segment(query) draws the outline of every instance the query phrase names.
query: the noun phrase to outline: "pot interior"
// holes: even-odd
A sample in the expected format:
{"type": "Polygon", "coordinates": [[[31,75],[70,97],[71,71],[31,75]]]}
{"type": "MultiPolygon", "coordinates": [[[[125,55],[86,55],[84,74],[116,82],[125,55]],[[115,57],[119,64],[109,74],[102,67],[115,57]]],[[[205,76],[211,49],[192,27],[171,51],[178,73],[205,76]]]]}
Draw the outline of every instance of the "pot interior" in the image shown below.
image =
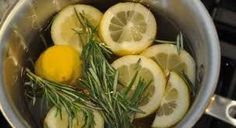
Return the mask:
{"type": "MultiPolygon", "coordinates": [[[[45,115],[45,112],[37,107],[33,107],[25,100],[24,91],[22,72],[23,67],[31,67],[42,51],[47,47],[52,45],[52,41],[50,35],[50,24],[54,15],[68,4],[82,3],[91,4],[104,12],[107,8],[116,3],[122,1],[114,0],[88,0],[39,0],[20,0],[11,11],[4,21],[0,29],[1,57],[2,59],[0,63],[1,73],[1,93],[0,93],[2,109],[10,122],[16,127],[41,127],[42,119],[38,118],[45,115]]],[[[180,30],[184,34],[185,40],[185,48],[191,53],[195,60],[197,69],[196,76],[197,95],[194,100],[190,109],[183,120],[176,127],[189,127],[194,124],[203,112],[207,104],[208,100],[214,91],[217,80],[219,69],[219,46],[217,36],[215,30],[207,13],[199,1],[177,0],[150,0],[144,1],[140,0],[136,0],[137,2],[141,2],[149,8],[155,15],[158,27],[157,38],[165,40],[175,40],[177,34],[180,30]]]]}

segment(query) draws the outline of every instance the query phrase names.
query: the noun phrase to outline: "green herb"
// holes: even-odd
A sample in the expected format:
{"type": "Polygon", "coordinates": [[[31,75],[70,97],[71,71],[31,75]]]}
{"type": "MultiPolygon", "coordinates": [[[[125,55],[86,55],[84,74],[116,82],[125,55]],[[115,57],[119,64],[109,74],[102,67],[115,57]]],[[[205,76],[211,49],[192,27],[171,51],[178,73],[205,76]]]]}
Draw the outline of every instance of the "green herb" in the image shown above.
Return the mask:
{"type": "Polygon", "coordinates": [[[32,98],[34,103],[37,99],[38,98],[42,97],[45,102],[46,100],[47,104],[51,104],[54,105],[61,113],[61,109],[64,108],[68,114],[69,122],[69,128],[72,128],[72,124],[73,119],[77,117],[77,115],[78,111],[82,111],[87,118],[85,122],[84,128],[93,128],[94,126],[94,121],[92,111],[92,109],[99,109],[94,105],[89,102],[88,103],[89,99],[83,92],[79,91],[72,87],[71,86],[59,83],[52,82],[35,75],[28,69],[26,69],[26,75],[29,79],[29,81],[25,83],[26,88],[26,95],[31,98],[32,98]]]}
{"type": "MultiPolygon", "coordinates": [[[[124,93],[117,91],[118,81],[118,73],[109,63],[106,58],[110,58],[111,54],[110,50],[103,45],[98,38],[94,38],[94,35],[96,35],[96,31],[93,31],[93,33],[88,34],[88,41],[82,52],[82,57],[84,64],[83,77],[81,81],[81,85],[89,91],[91,102],[97,105],[98,107],[103,109],[102,114],[105,120],[106,126],[108,128],[128,128],[132,127],[132,119],[136,112],[142,112],[138,108],[138,104],[141,100],[141,96],[147,87],[150,83],[147,83],[141,78],[138,79],[138,75],[135,75],[132,79],[124,93]],[[134,86],[134,81],[138,80],[138,84],[132,96],[128,96],[128,91],[129,93],[131,87],[134,86]]],[[[96,29],[88,24],[88,20],[79,13],[77,15],[79,20],[89,32],[96,29]]]]}
{"type": "Polygon", "coordinates": [[[118,81],[118,73],[107,61],[103,53],[105,47],[91,40],[86,46],[83,50],[83,59],[86,65],[86,68],[84,68],[84,77],[81,81],[81,85],[89,91],[90,95],[91,101],[99,107],[103,109],[102,114],[105,120],[107,128],[128,128],[132,127],[131,119],[136,112],[142,112],[138,108],[138,104],[141,99],[143,93],[148,85],[143,79],[139,79],[138,85],[133,94],[130,98],[127,93],[129,92],[131,87],[134,86],[134,82],[138,78],[137,75],[134,76],[124,93],[117,91],[118,81]]]}
{"type": "Polygon", "coordinates": [[[176,43],[178,54],[180,54],[180,51],[183,50],[183,46],[184,48],[183,43],[183,36],[181,32],[177,35],[176,42],[176,43]]]}
{"type": "Polygon", "coordinates": [[[161,40],[156,39],[155,42],[165,44],[176,44],[176,42],[174,41],[161,40]]]}
{"type": "Polygon", "coordinates": [[[97,32],[97,28],[92,25],[85,16],[85,15],[84,11],[78,13],[75,7],[74,10],[74,11],[77,18],[79,22],[82,27],[80,30],[77,30],[73,28],[71,29],[77,34],[78,34],[79,39],[82,44],[83,44],[84,47],[86,44],[90,39],[91,38],[96,38],[98,40],[97,32]],[[83,37],[85,37],[85,41],[84,39],[83,37]]]}
{"type": "Polygon", "coordinates": [[[184,40],[183,42],[183,36],[181,32],[177,35],[176,40],[177,41],[172,41],[160,40],[156,40],[154,41],[158,43],[169,44],[175,44],[177,49],[178,54],[180,54],[180,51],[184,49],[184,43],[183,45],[184,40]]]}

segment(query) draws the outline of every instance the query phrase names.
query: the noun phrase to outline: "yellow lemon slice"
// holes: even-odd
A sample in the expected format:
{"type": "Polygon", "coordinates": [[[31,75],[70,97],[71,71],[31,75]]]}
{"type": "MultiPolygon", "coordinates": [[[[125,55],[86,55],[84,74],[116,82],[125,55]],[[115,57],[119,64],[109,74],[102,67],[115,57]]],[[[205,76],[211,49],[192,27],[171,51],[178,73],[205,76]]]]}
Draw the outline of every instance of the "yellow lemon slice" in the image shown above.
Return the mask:
{"type": "Polygon", "coordinates": [[[154,39],[155,39],[157,26],[156,23],[155,18],[151,12],[151,11],[141,4],[139,3],[135,3],[127,2],[125,3],[119,3],[111,7],[105,12],[100,24],[100,28],[99,32],[100,36],[102,39],[114,53],[120,55],[135,54],[139,53],[146,48],[151,45],[154,39]]]}
{"type": "Polygon", "coordinates": [[[81,71],[81,62],[79,54],[73,47],[66,45],[55,45],[51,47],[50,47],[43,52],[40,56],[36,62],[35,67],[35,73],[41,77],[42,77],[51,81],[69,84],[71,84],[75,83],[78,78],[80,77],[81,71]]]}
{"type": "MultiPolygon", "coordinates": [[[[60,114],[56,107],[54,107],[50,109],[44,120],[44,128],[68,128],[68,115],[65,109],[62,109],[61,114],[60,116],[60,114]]],[[[86,117],[84,116],[83,112],[80,112],[80,110],[77,114],[77,118],[74,119],[73,122],[72,128],[82,128],[85,122],[84,121],[86,117]]],[[[93,115],[94,115],[95,127],[93,128],[104,128],[104,120],[100,113],[94,110],[93,115]]]]}
{"type": "Polygon", "coordinates": [[[170,71],[184,72],[192,83],[195,84],[195,69],[196,71],[195,63],[193,59],[189,53],[184,50],[181,50],[179,55],[177,51],[176,45],[170,44],[157,44],[159,45],[154,45],[143,51],[142,55],[143,55],[152,59],[160,65],[165,72],[166,74],[166,76],[168,76],[170,71]]]}
{"type": "MultiPolygon", "coordinates": [[[[145,117],[153,113],[158,107],[164,94],[165,85],[166,83],[166,79],[164,74],[159,66],[152,60],[143,56],[137,55],[130,55],[119,58],[112,63],[113,67],[118,70],[119,75],[118,79],[120,84],[120,86],[127,87],[128,84],[134,76],[134,75],[138,70],[138,77],[144,78],[143,79],[147,82],[152,81],[151,83],[145,92],[142,99],[140,104],[139,105],[139,109],[143,111],[145,113],[137,113],[135,117],[140,118],[145,117]]],[[[136,86],[133,86],[134,90],[136,86]]]]}
{"type": "Polygon", "coordinates": [[[190,96],[188,88],[186,84],[182,78],[176,73],[174,72],[170,72],[169,77],[169,78],[165,92],[165,94],[161,102],[161,104],[157,111],[156,116],[153,122],[152,127],[159,127],[163,128],[165,127],[169,127],[175,124],[183,118],[189,107],[190,103],[190,96]]]}
{"type": "Polygon", "coordinates": [[[68,6],[59,12],[56,16],[52,24],[51,29],[51,36],[53,40],[54,44],[58,45],[70,45],[74,47],[80,52],[82,51],[82,47],[85,42],[86,44],[87,39],[87,35],[85,34],[84,33],[86,31],[81,24],[76,14],[77,11],[77,14],[82,14],[88,21],[92,26],[97,27],[101,19],[103,14],[97,9],[88,5],[78,4],[76,5],[72,5],[68,6]],[[79,35],[78,33],[83,33],[81,34],[79,35]]]}

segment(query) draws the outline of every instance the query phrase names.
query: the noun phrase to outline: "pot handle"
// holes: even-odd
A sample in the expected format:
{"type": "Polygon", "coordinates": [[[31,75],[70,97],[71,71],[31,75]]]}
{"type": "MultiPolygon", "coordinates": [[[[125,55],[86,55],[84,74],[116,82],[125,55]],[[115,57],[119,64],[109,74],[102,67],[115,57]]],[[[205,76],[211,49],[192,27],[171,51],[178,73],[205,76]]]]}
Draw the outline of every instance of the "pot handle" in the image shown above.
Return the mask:
{"type": "Polygon", "coordinates": [[[219,119],[228,123],[234,126],[236,126],[236,101],[231,100],[218,95],[214,95],[211,99],[209,104],[206,110],[205,109],[205,113],[209,115],[219,119]]]}

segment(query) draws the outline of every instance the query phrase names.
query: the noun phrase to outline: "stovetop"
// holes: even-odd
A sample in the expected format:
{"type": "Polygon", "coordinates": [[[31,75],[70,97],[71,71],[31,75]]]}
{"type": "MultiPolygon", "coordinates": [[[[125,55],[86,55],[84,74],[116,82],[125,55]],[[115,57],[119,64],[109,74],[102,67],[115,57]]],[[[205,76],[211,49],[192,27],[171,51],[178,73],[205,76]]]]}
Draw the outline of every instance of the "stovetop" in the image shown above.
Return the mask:
{"type": "MultiPolygon", "coordinates": [[[[221,43],[220,42],[222,55],[221,58],[221,68],[220,75],[217,88],[215,92],[216,94],[236,100],[236,0],[202,0],[202,1],[208,10],[212,17],[216,26],[221,43]]],[[[199,120],[194,127],[195,128],[234,128],[236,127],[230,125],[212,117],[205,115],[203,115],[199,120]]],[[[9,124],[6,121],[1,113],[0,114],[0,128],[10,128],[9,124]]]]}
{"type": "MultiPolygon", "coordinates": [[[[236,1],[234,0],[202,0],[202,1],[207,8],[213,19],[220,39],[221,50],[222,54],[221,59],[221,68],[220,75],[217,87],[215,93],[222,96],[235,100],[236,100],[236,1]]],[[[205,115],[203,115],[193,128],[235,128],[235,127],[224,122],[209,116],[205,115]]]]}

